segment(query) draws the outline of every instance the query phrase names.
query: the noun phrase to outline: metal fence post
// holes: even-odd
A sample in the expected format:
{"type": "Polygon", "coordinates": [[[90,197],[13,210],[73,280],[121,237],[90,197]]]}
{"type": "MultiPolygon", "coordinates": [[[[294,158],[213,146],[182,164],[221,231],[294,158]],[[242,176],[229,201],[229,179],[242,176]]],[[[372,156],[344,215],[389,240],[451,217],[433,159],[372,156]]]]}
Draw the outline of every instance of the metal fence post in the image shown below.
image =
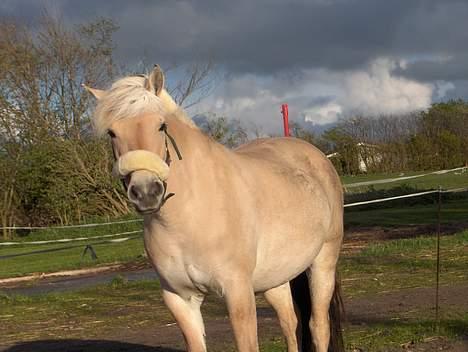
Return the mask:
{"type": "Polygon", "coordinates": [[[441,213],[442,193],[442,189],[439,184],[438,201],[437,229],[436,246],[436,298],[435,303],[436,325],[436,331],[438,334],[440,326],[439,303],[439,291],[440,269],[440,246],[441,224],[441,213]]]}

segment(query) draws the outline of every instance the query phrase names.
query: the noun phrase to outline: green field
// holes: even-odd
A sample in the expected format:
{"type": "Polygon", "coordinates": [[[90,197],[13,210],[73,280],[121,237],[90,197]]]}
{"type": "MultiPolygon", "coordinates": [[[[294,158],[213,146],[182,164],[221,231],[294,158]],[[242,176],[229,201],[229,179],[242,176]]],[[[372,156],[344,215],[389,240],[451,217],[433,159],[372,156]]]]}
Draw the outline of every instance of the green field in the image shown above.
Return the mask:
{"type": "MultiPolygon", "coordinates": [[[[9,246],[0,246],[0,257],[9,255],[26,253],[38,251],[59,249],[67,247],[75,247],[69,249],[28,255],[5,259],[0,259],[0,278],[12,277],[35,273],[43,273],[92,267],[108,264],[133,262],[143,259],[144,253],[142,237],[142,222],[138,219],[139,221],[102,226],[77,228],[54,228],[19,232],[12,241],[21,243],[9,246]],[[32,245],[25,242],[64,239],[75,239],[80,237],[90,238],[91,239],[59,243],[32,245]],[[91,245],[97,256],[96,260],[92,259],[89,251],[83,256],[84,251],[87,245],[91,245]],[[124,242],[113,243],[107,241],[127,237],[131,239],[124,242]],[[101,237],[115,234],[122,234],[114,237],[101,237]]],[[[113,221],[133,220],[133,218],[122,218],[113,221]]]]}
{"type": "MultiPolygon", "coordinates": [[[[355,227],[360,226],[371,226],[392,227],[412,225],[436,224],[438,220],[438,204],[417,204],[410,206],[399,205],[398,207],[386,207],[373,209],[361,210],[357,207],[346,208],[344,217],[346,225],[350,225],[355,227]]],[[[444,201],[441,207],[441,224],[460,223],[464,223],[468,227],[468,199],[444,201]]]]}
{"type": "MultiPolygon", "coordinates": [[[[394,182],[373,185],[372,189],[388,189],[406,185],[410,186],[415,189],[437,189],[440,185],[443,189],[468,188],[468,168],[464,171],[453,172],[442,174],[433,174],[417,178],[402,180],[394,182]]],[[[347,193],[361,193],[369,191],[370,186],[348,187],[345,185],[362,182],[374,181],[401,177],[419,175],[429,173],[432,171],[418,171],[416,172],[382,174],[374,174],[368,175],[366,174],[354,176],[343,176],[342,181],[347,193]]]]}
{"type": "MultiPolygon", "coordinates": [[[[142,235],[135,235],[127,241],[118,243],[107,243],[95,244],[87,241],[83,243],[72,242],[75,248],[46,253],[41,253],[5,259],[0,259],[0,278],[15,277],[35,273],[45,273],[65,270],[78,269],[118,263],[120,264],[138,261],[146,261],[144,252],[142,235]],[[91,244],[97,256],[97,259],[92,259],[89,251],[83,256],[84,250],[87,244],[91,244]]],[[[0,248],[0,256],[4,255],[26,253],[34,251],[44,250],[65,247],[71,244],[54,244],[50,245],[29,246],[25,245],[5,248],[0,248]]]]}

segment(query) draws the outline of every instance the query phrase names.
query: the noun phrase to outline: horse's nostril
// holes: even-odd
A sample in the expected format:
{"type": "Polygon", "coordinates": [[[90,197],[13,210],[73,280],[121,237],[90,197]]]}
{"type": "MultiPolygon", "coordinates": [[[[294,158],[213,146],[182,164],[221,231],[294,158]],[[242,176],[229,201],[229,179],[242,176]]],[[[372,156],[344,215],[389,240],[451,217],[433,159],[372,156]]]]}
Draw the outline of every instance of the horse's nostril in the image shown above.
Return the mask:
{"type": "Polygon", "coordinates": [[[130,188],[130,196],[135,200],[141,200],[142,196],[142,193],[138,186],[132,185],[130,188]]]}
{"type": "Polygon", "coordinates": [[[159,195],[162,194],[163,190],[163,186],[162,185],[159,181],[155,181],[150,187],[149,194],[154,197],[159,195]]]}

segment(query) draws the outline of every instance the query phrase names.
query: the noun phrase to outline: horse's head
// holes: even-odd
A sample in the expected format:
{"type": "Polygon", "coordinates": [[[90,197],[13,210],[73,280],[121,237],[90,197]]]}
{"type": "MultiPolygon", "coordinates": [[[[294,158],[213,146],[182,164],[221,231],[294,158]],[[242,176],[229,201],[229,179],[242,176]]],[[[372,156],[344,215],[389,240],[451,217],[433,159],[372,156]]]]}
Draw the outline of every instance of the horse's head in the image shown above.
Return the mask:
{"type": "Polygon", "coordinates": [[[93,120],[96,132],[101,135],[107,132],[111,140],[115,160],[114,173],[121,178],[126,189],[129,200],[134,204],[138,212],[146,214],[158,211],[167,199],[166,192],[166,183],[169,173],[170,158],[168,144],[175,143],[167,132],[167,123],[164,116],[176,106],[164,89],[164,74],[158,65],[147,77],[143,75],[126,77],[115,82],[109,90],[104,91],[86,87],[98,100],[93,120]]]}

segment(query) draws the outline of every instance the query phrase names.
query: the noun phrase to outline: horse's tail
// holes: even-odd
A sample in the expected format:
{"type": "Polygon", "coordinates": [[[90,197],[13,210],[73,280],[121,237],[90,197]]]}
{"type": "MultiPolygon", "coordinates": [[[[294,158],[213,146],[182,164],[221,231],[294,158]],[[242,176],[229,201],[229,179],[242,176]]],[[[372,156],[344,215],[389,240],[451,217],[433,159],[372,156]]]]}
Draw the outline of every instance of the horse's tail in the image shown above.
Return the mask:
{"type": "MultiPolygon", "coordinates": [[[[300,341],[302,352],[314,352],[315,350],[309,326],[309,321],[311,317],[311,296],[306,273],[304,272],[290,282],[293,299],[297,310],[299,324],[297,330],[298,342],[300,341]]],[[[330,340],[328,352],[345,352],[342,334],[342,328],[341,324],[343,316],[344,310],[343,302],[341,296],[341,289],[339,276],[335,274],[335,286],[329,309],[330,333],[330,340]]]]}

